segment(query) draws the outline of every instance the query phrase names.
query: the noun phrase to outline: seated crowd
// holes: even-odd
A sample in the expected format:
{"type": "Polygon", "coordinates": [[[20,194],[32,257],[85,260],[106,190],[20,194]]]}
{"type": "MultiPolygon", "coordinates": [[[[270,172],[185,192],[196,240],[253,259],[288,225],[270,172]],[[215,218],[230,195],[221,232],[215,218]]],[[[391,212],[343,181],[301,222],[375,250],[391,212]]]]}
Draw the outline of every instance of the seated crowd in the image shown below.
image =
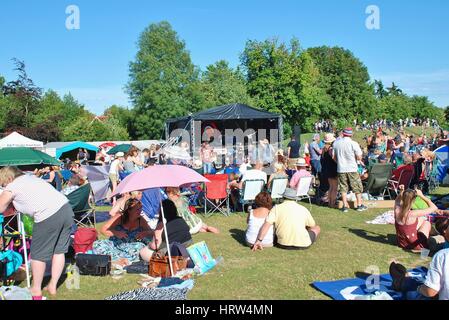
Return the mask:
{"type": "MultiPolygon", "coordinates": [[[[372,196],[367,188],[375,175],[373,169],[383,167],[391,169],[379,196],[383,197],[395,193],[394,216],[398,246],[406,250],[419,251],[423,249],[441,250],[433,259],[428,281],[419,289],[423,296],[432,297],[438,295],[448,298],[448,285],[447,256],[449,252],[449,211],[441,210],[424,194],[430,189],[429,180],[433,171],[436,137],[429,139],[424,135],[416,137],[400,132],[393,138],[381,130],[375,131],[372,136],[366,138],[367,146],[363,149],[353,138],[353,130],[347,127],[338,134],[326,133],[323,140],[317,133],[310,144],[306,143],[302,153],[299,142],[293,136],[285,155],[282,149],[275,154],[266,138],[259,143],[263,149],[262,156],[247,158],[239,165],[228,161],[221,167],[216,166],[217,156],[207,142],[203,144],[201,150],[201,165],[174,159],[167,159],[159,146],[153,146],[141,152],[133,146],[127,153],[119,152],[108,159],[110,164],[109,175],[112,192],[127,175],[153,165],[164,164],[177,164],[189,166],[205,174],[218,174],[227,175],[226,186],[234,211],[248,211],[245,243],[254,251],[275,246],[287,250],[300,250],[310,248],[318,239],[321,231],[308,208],[298,203],[299,196],[308,196],[308,191],[314,190],[315,202],[339,209],[345,214],[350,209],[350,191],[354,194],[354,207],[359,213],[366,210],[364,194],[372,196]],[[255,180],[262,183],[253,200],[247,203],[244,193],[249,184],[255,180]],[[446,241],[436,243],[432,237],[436,235],[430,222],[436,219],[436,228],[446,241]],[[286,180],[285,187],[280,194],[273,193],[276,180],[286,180]],[[306,181],[310,181],[305,194],[300,195],[300,185],[306,181]],[[404,172],[413,172],[405,183],[404,172]]],[[[93,249],[95,253],[110,255],[113,261],[120,261],[125,265],[141,260],[148,262],[155,251],[164,253],[168,250],[166,239],[188,246],[192,243],[192,235],[202,232],[219,233],[218,229],[205,223],[196,213],[194,200],[196,195],[206,196],[206,191],[196,184],[187,188],[158,188],[124,194],[112,200],[109,220],[105,222],[100,231],[106,239],[94,241],[93,249]]],[[[13,169],[2,169],[0,183],[7,191],[0,196],[0,210],[5,210],[13,200],[21,197],[41,210],[36,209],[37,240],[31,251],[42,260],[34,262],[33,296],[40,296],[44,264],[39,262],[53,260],[55,269],[50,286],[51,293],[55,293],[63,261],[60,254],[67,253],[69,232],[69,216],[73,219],[73,212],[69,209],[67,196],[89,182],[84,173],[81,165],[87,161],[87,151],[81,149],[77,160],[66,167],[70,177],[64,177],[59,167],[48,167],[34,172],[34,177],[24,178],[21,171],[13,169]],[[59,204],[48,203],[51,214],[44,210],[37,199],[29,198],[20,187],[24,180],[39,187],[47,181],[46,190],[52,189],[59,204]],[[41,239],[50,226],[38,224],[53,215],[52,222],[60,231],[46,240],[41,239]],[[42,248],[49,240],[54,249],[42,248]]],[[[400,268],[394,265],[397,289],[402,286],[406,275],[401,273],[400,268]]],[[[106,163],[104,157],[98,157],[97,162],[106,163]]]]}

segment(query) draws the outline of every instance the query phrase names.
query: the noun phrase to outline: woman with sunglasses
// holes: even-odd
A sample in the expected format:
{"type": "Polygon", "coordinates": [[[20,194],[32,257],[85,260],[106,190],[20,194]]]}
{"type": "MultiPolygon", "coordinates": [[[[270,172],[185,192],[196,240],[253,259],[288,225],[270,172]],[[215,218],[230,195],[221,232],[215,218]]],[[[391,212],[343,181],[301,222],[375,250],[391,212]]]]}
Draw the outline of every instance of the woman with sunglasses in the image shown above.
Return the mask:
{"type": "Polygon", "coordinates": [[[400,192],[395,202],[394,215],[395,213],[395,224],[398,246],[406,250],[419,251],[424,248],[428,248],[428,240],[431,229],[431,223],[426,218],[429,214],[436,213],[441,215],[436,205],[419,190],[404,190],[404,185],[399,186],[400,192]],[[417,210],[413,210],[412,207],[417,197],[419,197],[427,204],[428,208],[417,210]]]}

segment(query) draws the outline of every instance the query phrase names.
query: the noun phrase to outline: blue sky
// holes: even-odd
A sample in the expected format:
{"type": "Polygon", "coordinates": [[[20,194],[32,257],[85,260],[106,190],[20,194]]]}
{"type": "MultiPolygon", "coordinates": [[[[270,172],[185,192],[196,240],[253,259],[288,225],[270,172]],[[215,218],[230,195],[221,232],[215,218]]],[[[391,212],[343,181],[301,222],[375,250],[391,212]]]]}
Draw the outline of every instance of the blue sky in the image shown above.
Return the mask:
{"type": "Polygon", "coordinates": [[[110,104],[130,105],[123,88],[128,80],[128,66],[137,51],[136,42],[140,33],[150,23],[167,20],[185,41],[194,63],[203,69],[208,65],[222,59],[228,60],[232,66],[237,66],[246,41],[250,39],[262,40],[273,37],[286,41],[296,35],[304,48],[323,45],[342,46],[349,49],[364,62],[373,78],[383,80],[387,83],[394,81],[409,94],[427,95],[439,106],[449,106],[449,0],[369,0],[276,0],[227,0],[219,1],[207,0],[167,0],[163,1],[147,0],[110,1],[98,0],[43,0],[35,1],[13,0],[0,0],[0,74],[10,80],[15,78],[11,58],[16,57],[26,62],[29,75],[40,86],[46,89],[52,88],[62,94],[69,91],[92,111],[99,114],[110,104]],[[377,5],[380,10],[380,30],[368,30],[364,24],[368,16],[365,12],[367,5],[377,5]],[[67,30],[65,26],[67,16],[66,7],[73,4],[80,8],[80,30],[67,30]]]}

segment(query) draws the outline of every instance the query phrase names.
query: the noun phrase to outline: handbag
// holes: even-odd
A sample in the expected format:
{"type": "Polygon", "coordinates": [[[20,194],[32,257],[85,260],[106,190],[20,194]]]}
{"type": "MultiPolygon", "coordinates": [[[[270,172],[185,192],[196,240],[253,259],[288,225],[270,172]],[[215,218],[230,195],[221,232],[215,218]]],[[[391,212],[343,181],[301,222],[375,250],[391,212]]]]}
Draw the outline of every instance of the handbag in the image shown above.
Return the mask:
{"type": "MultiPolygon", "coordinates": [[[[149,275],[154,278],[160,277],[163,278],[171,277],[172,276],[170,271],[169,258],[168,256],[160,256],[159,252],[154,252],[152,256],[149,263],[149,275]]],[[[173,270],[174,274],[175,274],[179,271],[186,269],[188,263],[187,259],[181,256],[172,256],[171,258],[173,270]]]]}
{"type": "Polygon", "coordinates": [[[75,253],[76,254],[81,253],[85,253],[89,251],[93,250],[93,245],[97,238],[98,233],[96,229],[94,228],[79,228],[75,233],[74,237],[73,246],[75,253]]]}
{"type": "Polygon", "coordinates": [[[111,268],[111,255],[81,254],[76,255],[76,265],[79,269],[80,275],[103,276],[109,275],[111,268]]]}

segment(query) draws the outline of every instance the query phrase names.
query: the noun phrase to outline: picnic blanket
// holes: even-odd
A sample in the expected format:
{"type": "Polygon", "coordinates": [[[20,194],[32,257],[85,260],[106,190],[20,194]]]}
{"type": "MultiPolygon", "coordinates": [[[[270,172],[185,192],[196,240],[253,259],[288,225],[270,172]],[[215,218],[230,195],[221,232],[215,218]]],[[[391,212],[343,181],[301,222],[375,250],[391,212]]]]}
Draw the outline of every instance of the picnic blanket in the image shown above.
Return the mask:
{"type": "MultiPolygon", "coordinates": [[[[377,298],[372,296],[377,293],[378,297],[382,292],[384,297],[386,297],[385,293],[389,295],[394,300],[404,300],[411,299],[410,295],[405,296],[401,293],[397,292],[392,289],[392,280],[390,274],[379,275],[379,283],[372,281],[373,276],[362,276],[352,279],[348,279],[326,282],[314,282],[312,285],[318,290],[335,300],[366,300],[371,298],[375,300],[377,298]]],[[[427,272],[427,268],[424,267],[420,267],[409,271],[409,272],[417,281],[424,282],[427,272]]]]}
{"type": "Polygon", "coordinates": [[[187,300],[187,295],[190,288],[177,289],[179,288],[142,288],[121,293],[105,298],[105,300],[187,300]]]}
{"type": "Polygon", "coordinates": [[[369,221],[365,222],[369,224],[384,225],[391,224],[395,224],[395,220],[394,213],[392,210],[390,210],[376,217],[374,220],[369,221]]]}

